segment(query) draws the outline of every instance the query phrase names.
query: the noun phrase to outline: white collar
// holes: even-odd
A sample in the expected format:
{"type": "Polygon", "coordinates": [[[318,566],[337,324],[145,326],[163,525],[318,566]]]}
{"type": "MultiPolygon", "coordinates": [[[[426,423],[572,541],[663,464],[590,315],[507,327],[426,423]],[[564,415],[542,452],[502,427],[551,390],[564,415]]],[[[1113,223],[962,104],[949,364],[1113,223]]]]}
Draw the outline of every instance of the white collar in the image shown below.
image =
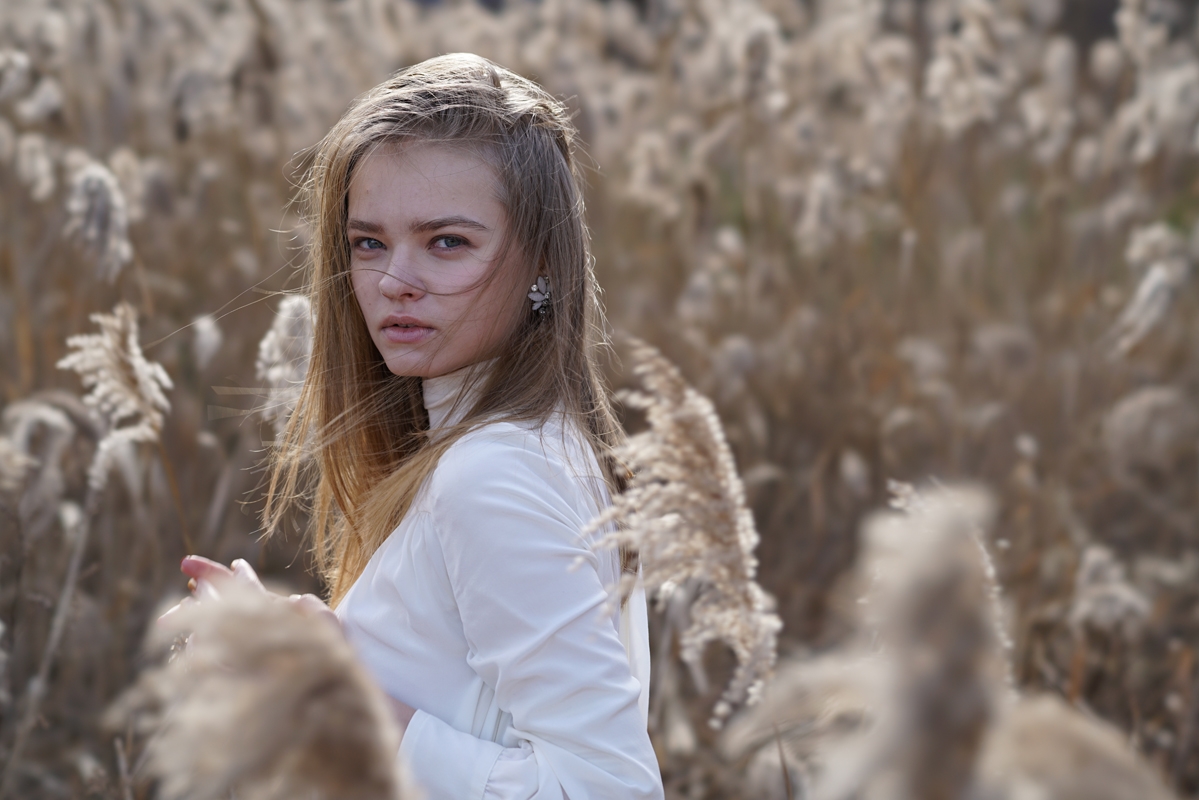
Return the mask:
{"type": "Polygon", "coordinates": [[[486,379],[486,374],[495,363],[493,359],[488,361],[466,366],[441,376],[422,380],[423,403],[429,418],[429,429],[433,431],[459,423],[477,400],[486,379]]]}

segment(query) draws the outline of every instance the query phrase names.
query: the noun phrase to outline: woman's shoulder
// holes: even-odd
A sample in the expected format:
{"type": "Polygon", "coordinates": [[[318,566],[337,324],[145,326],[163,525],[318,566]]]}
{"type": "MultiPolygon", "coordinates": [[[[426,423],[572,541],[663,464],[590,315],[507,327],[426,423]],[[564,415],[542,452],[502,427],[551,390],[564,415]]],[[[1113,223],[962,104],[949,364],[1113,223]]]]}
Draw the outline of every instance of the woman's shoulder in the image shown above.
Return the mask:
{"type": "Polygon", "coordinates": [[[446,450],[438,465],[438,471],[445,473],[476,464],[481,460],[520,460],[523,453],[539,454],[550,458],[555,454],[543,446],[544,427],[532,422],[504,421],[493,421],[478,426],[463,435],[446,450]]]}
{"type": "Polygon", "coordinates": [[[492,421],[468,432],[451,445],[442,456],[430,479],[430,500],[448,497],[460,499],[472,493],[494,489],[510,494],[522,489],[574,494],[602,478],[594,455],[586,439],[576,427],[558,416],[544,422],[492,421]]]}

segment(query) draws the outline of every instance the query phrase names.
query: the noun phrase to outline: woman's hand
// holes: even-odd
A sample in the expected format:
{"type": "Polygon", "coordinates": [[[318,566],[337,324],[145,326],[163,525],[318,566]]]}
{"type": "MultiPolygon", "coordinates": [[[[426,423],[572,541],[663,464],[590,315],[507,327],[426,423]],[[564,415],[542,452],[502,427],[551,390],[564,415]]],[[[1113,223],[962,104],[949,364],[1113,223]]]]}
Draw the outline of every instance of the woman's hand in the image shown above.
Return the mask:
{"type": "Polygon", "coordinates": [[[189,555],[182,560],[180,569],[189,579],[188,585],[193,594],[165,613],[162,619],[189,603],[220,599],[220,586],[234,582],[287,602],[305,614],[337,626],[341,630],[340,622],[330,608],[314,594],[294,594],[286,598],[274,595],[266,589],[251,566],[243,559],[234,560],[229,567],[202,556],[189,555]]]}
{"type": "Polygon", "coordinates": [[[202,600],[215,593],[219,597],[218,586],[224,583],[234,581],[263,593],[268,593],[253,569],[244,559],[236,559],[229,567],[201,556],[189,555],[182,560],[179,570],[189,577],[189,587],[197,598],[202,600]]]}
{"type": "MultiPolygon", "coordinates": [[[[337,626],[341,630],[340,622],[330,608],[314,594],[294,594],[286,598],[272,594],[265,587],[251,566],[243,559],[234,560],[229,567],[212,560],[199,556],[189,555],[182,560],[180,569],[189,579],[188,585],[193,594],[165,613],[162,619],[188,604],[220,599],[220,587],[233,581],[289,603],[307,615],[337,626]]],[[[387,695],[388,704],[402,737],[416,710],[412,707],[387,695]]]]}

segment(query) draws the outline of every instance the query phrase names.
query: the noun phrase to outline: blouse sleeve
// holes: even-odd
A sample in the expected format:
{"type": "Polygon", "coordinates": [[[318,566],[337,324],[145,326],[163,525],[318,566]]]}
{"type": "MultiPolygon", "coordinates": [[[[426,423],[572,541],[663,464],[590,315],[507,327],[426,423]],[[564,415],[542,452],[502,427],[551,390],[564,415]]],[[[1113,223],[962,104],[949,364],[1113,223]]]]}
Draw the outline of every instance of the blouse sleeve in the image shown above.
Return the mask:
{"type": "Polygon", "coordinates": [[[565,798],[663,798],[661,778],[638,703],[640,693],[612,615],[598,557],[580,533],[586,522],[577,510],[578,484],[569,478],[566,464],[544,450],[535,437],[515,435],[501,439],[459,443],[446,454],[431,483],[432,514],[469,649],[468,664],[494,690],[498,706],[513,718],[507,748],[463,732],[419,710],[403,738],[400,752],[431,800],[561,800],[565,798]]]}

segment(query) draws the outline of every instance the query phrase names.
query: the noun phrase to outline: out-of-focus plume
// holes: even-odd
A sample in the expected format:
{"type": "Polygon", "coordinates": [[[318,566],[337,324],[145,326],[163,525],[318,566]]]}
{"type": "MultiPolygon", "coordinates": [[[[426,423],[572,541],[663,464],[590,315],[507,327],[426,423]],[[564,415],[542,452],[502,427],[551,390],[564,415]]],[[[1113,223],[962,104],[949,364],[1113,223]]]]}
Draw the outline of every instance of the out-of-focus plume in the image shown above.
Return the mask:
{"type": "Polygon", "coordinates": [[[114,151],[108,159],[109,166],[118,183],[125,202],[128,222],[135,223],[140,221],[145,217],[146,183],[142,163],[130,147],[121,147],[114,151]]]}
{"type": "Polygon", "coordinates": [[[16,155],[17,134],[11,122],[2,116],[0,116],[0,167],[8,167],[16,155]]]}
{"type": "Polygon", "coordinates": [[[1169,35],[1168,27],[1152,17],[1149,7],[1153,0],[1121,0],[1120,7],[1114,18],[1121,45],[1138,67],[1142,69],[1148,67],[1167,42],[1169,35]]]}
{"type": "Polygon", "coordinates": [[[1006,691],[1007,666],[991,596],[992,582],[980,550],[982,532],[993,513],[990,498],[979,489],[941,489],[923,496],[910,493],[903,499],[904,513],[874,517],[865,527],[863,563],[871,580],[864,621],[877,638],[884,672],[871,699],[874,723],[868,734],[832,749],[815,795],[823,800],[850,798],[914,798],[946,800],[967,796],[985,734],[1006,691]]]}
{"type": "Polygon", "coordinates": [[[2,419],[5,435],[4,439],[18,453],[27,458],[34,474],[28,478],[28,484],[19,501],[18,510],[24,534],[30,541],[37,541],[54,523],[67,484],[61,464],[65,453],[76,433],[75,425],[63,411],[47,403],[30,399],[15,402],[5,408],[2,419]]]}
{"type": "Polygon", "coordinates": [[[1102,425],[1102,438],[1113,473],[1123,480],[1140,480],[1155,483],[1175,472],[1199,447],[1199,410],[1191,399],[1175,386],[1151,386],[1136,390],[1117,402],[1105,416],[1102,425]]]}
{"type": "Polygon", "coordinates": [[[1092,46],[1089,57],[1089,71],[1092,78],[1100,85],[1106,88],[1114,87],[1125,69],[1125,60],[1123,50],[1117,41],[1110,39],[1101,39],[1092,46]]]}
{"type": "Polygon", "coordinates": [[[1050,163],[1056,160],[1071,142],[1075,126],[1075,116],[1072,106],[1076,91],[1077,54],[1073,43],[1068,37],[1058,36],[1052,39],[1046,49],[1042,65],[1043,83],[1021,95],[1019,104],[1027,130],[1036,143],[1034,153],[1042,163],[1050,163]]]}
{"type": "Polygon", "coordinates": [[[89,485],[96,493],[104,486],[118,444],[132,442],[157,442],[165,414],[171,408],[164,391],[174,387],[162,365],[146,360],[139,345],[136,312],[128,303],[119,303],[111,314],[94,314],[89,317],[100,327],[100,333],[78,335],[68,338],[67,343],[75,351],[58,361],[58,368],[76,370],[89,393],[83,398],[85,403],[99,413],[108,426],[89,470],[89,485]]]}
{"type": "Polygon", "coordinates": [[[281,435],[297,402],[307,371],[312,349],[313,324],[309,299],[303,295],[288,294],[280,301],[274,321],[259,343],[256,371],[258,378],[266,383],[269,393],[262,415],[272,423],[277,435],[281,435]]]}
{"type": "Polygon", "coordinates": [[[730,761],[747,761],[747,789],[751,797],[775,799],[812,797],[812,785],[822,768],[825,756],[861,735],[874,718],[874,704],[886,671],[879,657],[845,653],[837,653],[813,658],[797,655],[781,661],[773,679],[766,685],[761,702],[735,715],[721,734],[719,746],[721,754],[730,761]]]}
{"type": "Polygon", "coordinates": [[[398,800],[401,791],[395,767],[399,738],[385,698],[363,669],[340,631],[333,624],[310,616],[279,598],[233,586],[222,586],[220,599],[191,604],[176,611],[152,631],[153,642],[162,648],[179,635],[191,633],[186,650],[165,665],[149,671],[109,714],[115,727],[130,719],[149,734],[147,772],[157,780],[165,800],[220,800],[232,791],[242,800],[398,800]]]}
{"type": "Polygon", "coordinates": [[[1091,631],[1132,640],[1149,614],[1150,605],[1147,599],[1127,581],[1124,566],[1109,548],[1099,545],[1089,545],[1083,553],[1076,577],[1074,596],[1069,615],[1070,622],[1079,632],[1091,631]]]}
{"type": "Polygon", "coordinates": [[[40,203],[52,197],[57,185],[54,162],[47,139],[39,133],[25,133],[18,138],[16,146],[16,172],[20,181],[29,187],[32,198],[40,203]]]}
{"type": "Polygon", "coordinates": [[[719,725],[737,703],[755,700],[776,659],[776,638],[782,623],[772,609],[773,602],[755,580],[757,562],[753,552],[759,539],[723,429],[710,401],[688,386],[675,366],[650,345],[634,339],[632,351],[633,369],[645,390],[625,392],[623,402],[646,413],[649,429],[633,436],[615,455],[632,472],[628,488],[588,527],[594,531],[616,522],[615,530],[601,538],[599,547],[629,546],[641,553],[646,589],[666,594],[692,581],[701,587],[690,609],[690,624],[680,637],[682,658],[694,668],[699,665],[705,645],[712,641],[724,641],[735,653],[738,667],[714,712],[713,724],[719,725]]]}
{"type": "Polygon", "coordinates": [[[1110,342],[1110,354],[1112,358],[1120,358],[1128,354],[1151,332],[1165,320],[1179,292],[1189,279],[1189,267],[1184,261],[1158,262],[1148,270],[1136,289],[1132,297],[1105,338],[1110,342]]]}
{"type": "Polygon", "coordinates": [[[0,51],[0,103],[24,93],[28,89],[32,71],[32,63],[27,54],[19,50],[5,49],[0,51]]]}
{"type": "MultiPolygon", "coordinates": [[[[1007,687],[1008,667],[995,599],[997,588],[980,535],[993,512],[987,495],[975,489],[941,489],[924,495],[897,483],[895,504],[904,514],[874,517],[865,527],[859,579],[869,582],[857,643],[817,658],[796,657],[781,665],[774,680],[765,688],[763,703],[736,716],[721,736],[722,755],[749,764],[746,781],[760,797],[874,800],[929,800],[1054,798],[1060,800],[1144,798],[1166,800],[1172,797],[1152,769],[1138,758],[1115,729],[1069,708],[1056,697],[1016,698],[1007,687]],[[753,767],[771,763],[773,771],[753,767]]],[[[1143,618],[1149,606],[1124,580],[1123,568],[1106,549],[1094,547],[1085,555],[1071,618],[1074,624],[1113,632],[1143,618]]]]}
{"type": "Polygon", "coordinates": [[[1139,227],[1132,231],[1125,252],[1125,259],[1131,269],[1137,272],[1143,272],[1154,264],[1163,261],[1167,261],[1186,257],[1188,248],[1182,236],[1165,223],[1155,223],[1139,227]]]}
{"type": "Polygon", "coordinates": [[[956,137],[976,123],[993,121],[998,115],[999,105],[1008,95],[1015,81],[1012,64],[999,49],[1003,37],[999,28],[1001,10],[984,0],[965,0],[957,5],[961,25],[952,33],[947,33],[937,38],[934,57],[926,68],[925,95],[934,108],[936,121],[950,137],[956,137]]]}
{"type": "Polygon", "coordinates": [[[58,81],[50,76],[43,76],[29,95],[16,104],[15,111],[19,120],[26,124],[38,124],[44,122],[57,113],[63,108],[64,100],[64,93],[58,81]]]}
{"type": "Polygon", "coordinates": [[[0,436],[0,496],[10,496],[20,491],[24,484],[27,476],[36,461],[17,448],[7,437],[0,436]]]}
{"type": "Polygon", "coordinates": [[[133,251],[128,235],[128,217],[125,199],[115,175],[101,163],[89,160],[77,168],[70,179],[70,191],[66,207],[69,215],[64,234],[76,238],[95,263],[98,275],[110,283],[114,282],[125,265],[132,259],[133,251]]]}
{"type": "Polygon", "coordinates": [[[1112,327],[1105,336],[1110,357],[1116,359],[1126,356],[1165,320],[1179,293],[1189,280],[1191,268],[1188,259],[1187,244],[1183,237],[1161,222],[1134,230],[1125,253],[1126,260],[1131,268],[1143,274],[1131,298],[1112,327]]]}
{"type": "Polygon", "coordinates": [[[1039,348],[1033,333],[1026,327],[1009,323],[990,323],[981,326],[974,332],[971,338],[972,347],[980,367],[997,376],[1007,376],[1029,371],[1036,362],[1039,348]]]}
{"type": "Polygon", "coordinates": [[[1110,725],[1075,711],[1054,695],[1042,695],[1020,701],[1007,709],[989,735],[978,768],[977,794],[970,796],[1003,800],[1025,800],[1036,797],[1051,800],[1170,800],[1174,796],[1163,786],[1160,777],[1127,746],[1127,738],[1110,725]]]}
{"type": "Polygon", "coordinates": [[[192,320],[193,334],[193,353],[198,368],[202,370],[206,368],[219,350],[223,341],[223,334],[215,318],[209,313],[192,320]]]}
{"type": "Polygon", "coordinates": [[[834,242],[837,235],[844,196],[843,188],[835,171],[829,168],[815,170],[808,180],[803,197],[803,211],[795,230],[795,237],[803,253],[809,257],[815,257],[825,252],[834,242]]]}

